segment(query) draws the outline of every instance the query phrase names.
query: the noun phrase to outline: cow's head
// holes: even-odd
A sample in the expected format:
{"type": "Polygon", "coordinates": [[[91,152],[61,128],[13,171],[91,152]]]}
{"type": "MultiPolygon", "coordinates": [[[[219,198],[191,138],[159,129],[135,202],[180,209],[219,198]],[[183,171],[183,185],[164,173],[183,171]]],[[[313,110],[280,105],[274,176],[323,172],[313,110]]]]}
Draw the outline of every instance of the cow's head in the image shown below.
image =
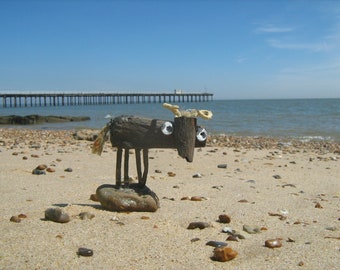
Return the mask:
{"type": "Polygon", "coordinates": [[[203,128],[197,125],[197,117],[201,117],[205,119],[211,119],[212,115],[211,111],[203,110],[196,110],[180,111],[178,106],[165,103],[162,105],[174,113],[175,117],[173,122],[165,122],[162,127],[162,132],[166,135],[173,135],[176,147],[180,156],[185,159],[189,162],[193,162],[194,150],[195,147],[204,147],[206,143],[207,137],[207,131],[203,128]]]}

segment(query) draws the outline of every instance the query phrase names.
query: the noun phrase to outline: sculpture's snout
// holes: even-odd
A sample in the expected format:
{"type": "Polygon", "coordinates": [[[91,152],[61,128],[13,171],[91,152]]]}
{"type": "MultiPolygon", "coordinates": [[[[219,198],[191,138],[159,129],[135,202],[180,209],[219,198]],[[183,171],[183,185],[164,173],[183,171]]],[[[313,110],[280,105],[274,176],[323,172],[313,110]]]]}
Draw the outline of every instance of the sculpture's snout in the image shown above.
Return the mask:
{"type": "Polygon", "coordinates": [[[196,140],[196,118],[179,117],[174,119],[174,136],[179,156],[180,156],[188,161],[186,162],[193,162],[195,144],[196,140]]]}

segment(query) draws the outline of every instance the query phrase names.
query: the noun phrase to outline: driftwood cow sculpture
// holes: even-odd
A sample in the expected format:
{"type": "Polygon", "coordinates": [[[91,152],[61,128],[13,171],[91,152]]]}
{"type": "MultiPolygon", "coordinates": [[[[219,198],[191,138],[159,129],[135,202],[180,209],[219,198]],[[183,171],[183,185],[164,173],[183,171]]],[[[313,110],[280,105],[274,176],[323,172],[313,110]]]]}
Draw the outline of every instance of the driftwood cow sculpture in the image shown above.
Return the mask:
{"type": "Polygon", "coordinates": [[[121,171],[123,151],[124,149],[124,186],[128,187],[129,181],[128,169],[129,163],[129,149],[135,149],[135,157],[136,161],[138,182],[140,187],[144,187],[146,183],[148,171],[148,150],[152,148],[174,148],[178,150],[178,154],[188,162],[193,162],[194,148],[206,146],[207,133],[205,129],[197,126],[197,117],[201,117],[209,120],[212,116],[212,112],[205,110],[200,110],[180,111],[178,106],[165,103],[162,105],[173,112],[175,116],[174,121],[168,121],[156,119],[151,119],[142,117],[122,115],[111,120],[101,131],[93,145],[92,152],[100,155],[103,149],[106,135],[110,130],[110,140],[113,147],[117,147],[116,166],[116,188],[120,188],[122,184],[121,179],[121,171]],[[141,156],[142,151],[144,169],[142,173],[141,156]]]}

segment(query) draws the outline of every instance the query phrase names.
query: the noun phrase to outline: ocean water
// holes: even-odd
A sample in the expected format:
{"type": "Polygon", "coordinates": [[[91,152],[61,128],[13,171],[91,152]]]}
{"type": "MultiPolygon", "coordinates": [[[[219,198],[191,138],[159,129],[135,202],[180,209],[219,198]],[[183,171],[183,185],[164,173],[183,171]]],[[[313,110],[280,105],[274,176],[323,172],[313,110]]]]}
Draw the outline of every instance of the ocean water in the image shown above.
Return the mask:
{"type": "MultiPolygon", "coordinates": [[[[205,127],[210,134],[222,134],[242,136],[259,136],[285,138],[293,138],[303,140],[333,140],[340,141],[340,99],[288,99],[278,100],[217,100],[206,102],[190,103],[192,102],[177,103],[181,109],[198,109],[211,110],[214,117],[210,120],[198,119],[198,124],[205,127]]],[[[30,107],[4,108],[0,107],[0,115],[27,115],[31,114],[48,115],[73,116],[87,116],[91,117],[91,121],[81,122],[59,123],[49,123],[40,125],[24,126],[25,128],[40,129],[67,129],[90,128],[101,128],[109,121],[108,116],[113,117],[124,114],[135,115],[168,120],[172,120],[173,116],[171,112],[163,107],[161,103],[145,103],[143,104],[123,104],[101,105],[85,105],[46,107],[30,107]]],[[[15,126],[19,129],[23,126],[15,126]]]]}

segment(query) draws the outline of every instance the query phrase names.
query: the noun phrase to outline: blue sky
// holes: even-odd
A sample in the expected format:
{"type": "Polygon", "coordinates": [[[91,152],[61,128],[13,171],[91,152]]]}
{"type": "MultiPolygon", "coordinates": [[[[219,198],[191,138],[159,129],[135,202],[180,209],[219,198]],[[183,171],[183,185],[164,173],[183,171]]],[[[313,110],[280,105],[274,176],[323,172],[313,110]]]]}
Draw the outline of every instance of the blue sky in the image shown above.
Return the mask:
{"type": "Polygon", "coordinates": [[[95,91],[110,92],[172,92],[175,88],[188,92],[213,92],[215,99],[297,98],[340,98],[340,1],[278,1],[240,1],[136,1],[47,0],[43,1],[0,0],[0,92],[45,91],[62,92],[95,91]]]}

